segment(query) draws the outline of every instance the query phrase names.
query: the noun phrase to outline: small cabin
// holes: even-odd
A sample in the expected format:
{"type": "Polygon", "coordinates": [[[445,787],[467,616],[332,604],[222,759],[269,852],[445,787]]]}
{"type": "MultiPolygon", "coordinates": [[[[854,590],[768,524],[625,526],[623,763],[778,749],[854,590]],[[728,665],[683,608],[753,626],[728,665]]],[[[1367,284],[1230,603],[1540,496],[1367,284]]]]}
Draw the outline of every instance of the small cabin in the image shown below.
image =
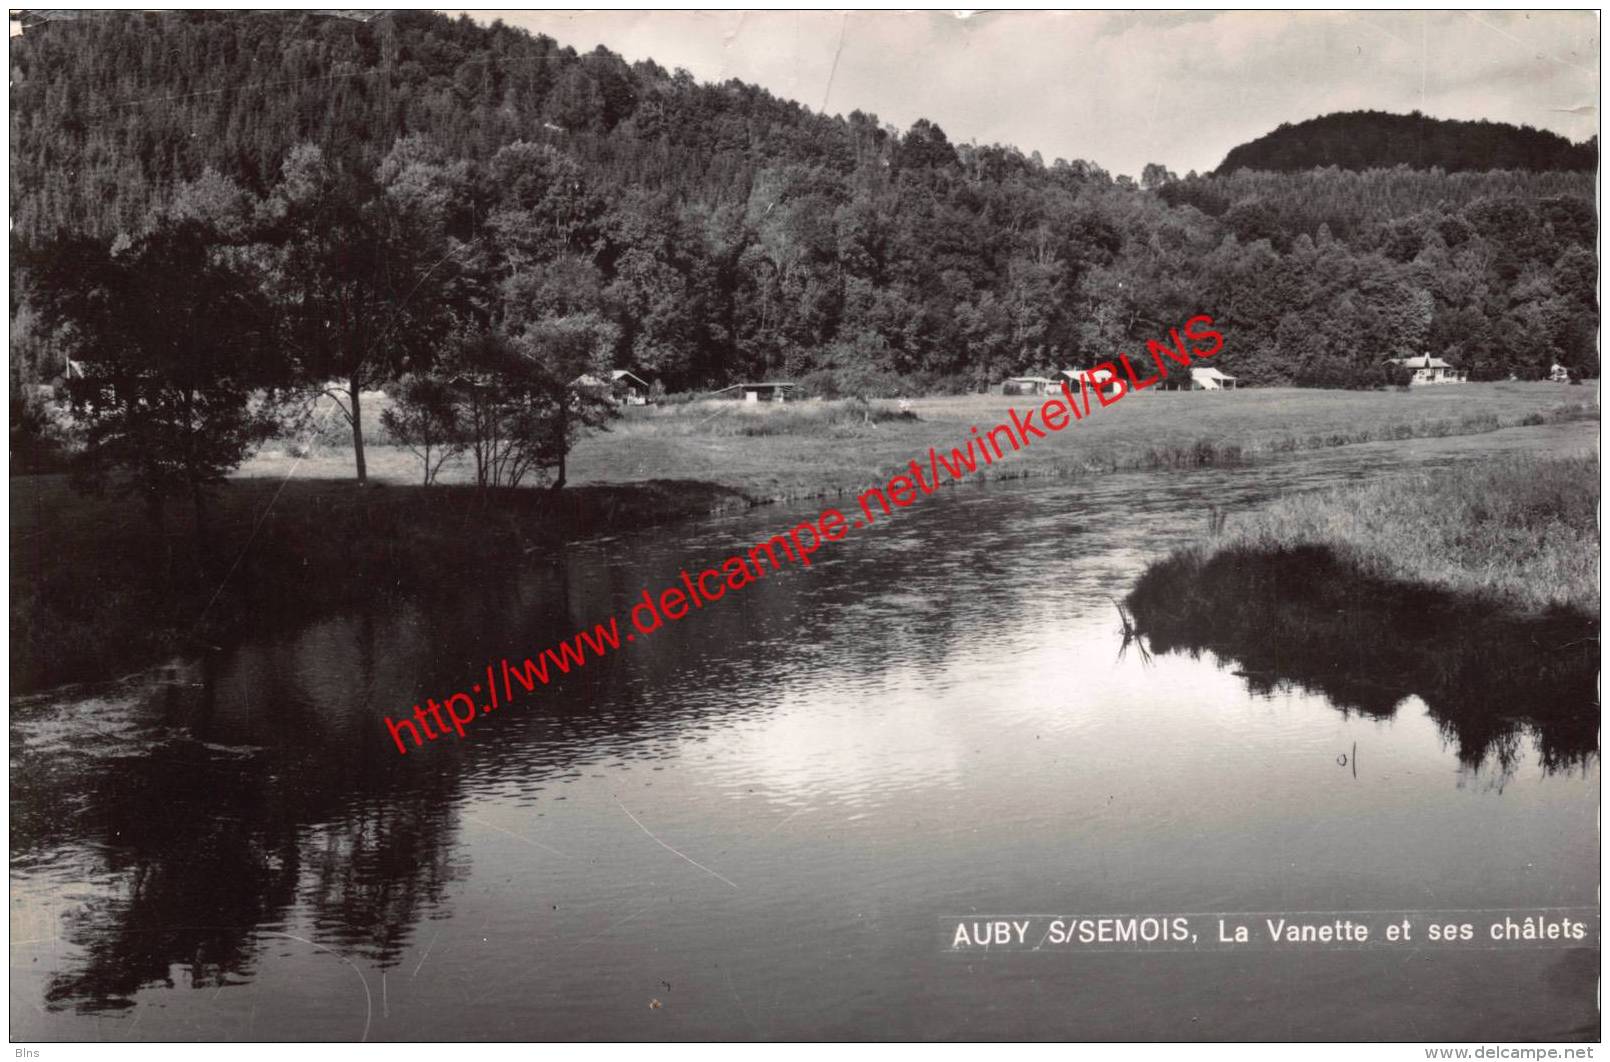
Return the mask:
{"type": "Polygon", "coordinates": [[[787,381],[774,381],[772,382],[744,383],[731,385],[713,392],[711,396],[715,398],[741,400],[748,403],[771,402],[784,403],[797,384],[787,381]]]}
{"type": "Polygon", "coordinates": [[[1547,378],[1550,382],[1563,383],[1568,383],[1570,380],[1570,373],[1568,368],[1562,365],[1556,363],[1552,364],[1547,378]]]}
{"type": "Polygon", "coordinates": [[[1089,369],[1085,370],[1065,369],[1060,371],[1052,389],[1059,391],[1065,381],[1071,394],[1080,395],[1081,377],[1089,379],[1084,386],[1108,398],[1119,398],[1124,392],[1126,385],[1121,377],[1109,375],[1106,370],[1089,369]]]}
{"type": "Polygon", "coordinates": [[[1466,372],[1456,368],[1444,360],[1427,354],[1421,356],[1397,359],[1388,359],[1389,363],[1401,366],[1410,372],[1410,385],[1418,385],[1460,383],[1466,382],[1466,372]]]}
{"type": "Polygon", "coordinates": [[[1015,395],[1044,395],[1051,392],[1056,386],[1053,380],[1044,377],[1021,376],[1008,378],[1001,383],[1001,394],[1010,396],[1015,395]]]}
{"type": "Polygon", "coordinates": [[[611,395],[618,401],[628,405],[649,405],[650,385],[639,377],[627,370],[622,369],[611,372],[611,395]]]}
{"type": "Polygon", "coordinates": [[[1165,377],[1161,383],[1161,389],[1167,391],[1217,391],[1238,389],[1238,379],[1213,367],[1192,367],[1187,375],[1171,374],[1165,377]]]}
{"type": "Polygon", "coordinates": [[[571,387],[578,390],[586,390],[605,398],[612,403],[631,405],[644,405],[648,404],[649,384],[627,370],[613,370],[607,379],[594,373],[584,373],[571,381],[571,387]]]}

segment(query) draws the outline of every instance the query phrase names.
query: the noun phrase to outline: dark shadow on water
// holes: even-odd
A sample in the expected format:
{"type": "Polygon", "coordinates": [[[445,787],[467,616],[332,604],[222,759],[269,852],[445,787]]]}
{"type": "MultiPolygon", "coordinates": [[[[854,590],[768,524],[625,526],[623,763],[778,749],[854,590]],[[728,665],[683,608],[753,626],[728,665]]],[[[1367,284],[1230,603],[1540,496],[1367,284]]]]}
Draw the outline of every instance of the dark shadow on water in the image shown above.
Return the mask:
{"type": "Polygon", "coordinates": [[[1552,773],[1582,767],[1598,755],[1598,618],[1563,608],[1523,617],[1492,603],[1438,589],[1366,576],[1326,547],[1307,546],[1275,551],[1236,547],[1205,557],[1183,552],[1149,567],[1127,599],[1138,632],[1157,653],[1207,651],[1236,664],[1250,691],[1261,695],[1292,686],[1323,695],[1339,709],[1390,719],[1407,696],[1418,694],[1465,764],[1476,767],[1491,759],[1506,775],[1515,769],[1524,736],[1534,736],[1544,769],[1552,773]]]}

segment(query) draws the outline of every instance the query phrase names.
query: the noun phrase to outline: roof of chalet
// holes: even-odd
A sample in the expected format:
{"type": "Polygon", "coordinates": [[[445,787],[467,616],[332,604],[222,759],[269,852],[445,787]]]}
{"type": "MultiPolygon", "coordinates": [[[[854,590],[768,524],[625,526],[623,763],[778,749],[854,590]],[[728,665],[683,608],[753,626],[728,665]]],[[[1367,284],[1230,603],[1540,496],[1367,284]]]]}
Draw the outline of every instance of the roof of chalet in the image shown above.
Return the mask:
{"type": "Polygon", "coordinates": [[[1410,369],[1441,368],[1448,369],[1455,368],[1451,364],[1440,358],[1433,357],[1428,353],[1422,356],[1387,360],[1410,369]]]}
{"type": "Polygon", "coordinates": [[[1194,367],[1190,370],[1193,379],[1235,380],[1237,378],[1212,367],[1194,367]]]}
{"type": "Polygon", "coordinates": [[[571,381],[571,386],[602,388],[607,388],[628,378],[647,389],[649,385],[639,377],[626,370],[612,370],[607,380],[595,373],[583,373],[571,381]]]}
{"type": "Polygon", "coordinates": [[[1053,382],[1050,378],[1034,376],[1014,376],[1006,378],[1006,382],[1018,382],[1049,383],[1053,382]]]}

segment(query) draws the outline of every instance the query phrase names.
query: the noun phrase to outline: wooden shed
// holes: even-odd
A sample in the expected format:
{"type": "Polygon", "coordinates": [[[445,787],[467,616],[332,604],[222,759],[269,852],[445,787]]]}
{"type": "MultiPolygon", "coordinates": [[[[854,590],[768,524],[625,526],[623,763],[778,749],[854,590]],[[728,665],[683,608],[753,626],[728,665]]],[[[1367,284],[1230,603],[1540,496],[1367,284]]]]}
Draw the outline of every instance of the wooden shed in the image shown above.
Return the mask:
{"type": "Polygon", "coordinates": [[[713,392],[710,397],[740,400],[747,402],[785,402],[796,384],[788,381],[774,381],[770,382],[744,383],[731,385],[713,392]]]}
{"type": "Polygon", "coordinates": [[[1238,379],[1215,368],[1207,367],[1192,367],[1188,376],[1172,374],[1165,377],[1160,386],[1164,391],[1217,391],[1238,389],[1238,379]]]}
{"type": "Polygon", "coordinates": [[[1401,366],[1411,372],[1410,385],[1458,383],[1466,382],[1466,373],[1440,358],[1434,357],[1427,353],[1418,357],[1388,359],[1390,363],[1401,366]]]}
{"type": "Polygon", "coordinates": [[[1001,395],[1043,395],[1049,393],[1056,386],[1052,380],[1044,377],[1021,376],[1008,378],[1001,383],[1001,395]]]}
{"type": "Polygon", "coordinates": [[[628,370],[620,369],[611,372],[611,394],[615,399],[628,405],[645,405],[649,403],[650,385],[628,370]]]}
{"type": "Polygon", "coordinates": [[[1066,379],[1069,391],[1076,395],[1080,394],[1081,378],[1088,377],[1089,382],[1083,385],[1092,390],[1098,390],[1108,398],[1114,398],[1123,393],[1126,384],[1121,377],[1108,378],[1106,371],[1069,369],[1060,370],[1058,379],[1054,383],[1053,390],[1059,390],[1066,379]],[[1099,380],[1100,387],[1095,386],[1099,380]]]}

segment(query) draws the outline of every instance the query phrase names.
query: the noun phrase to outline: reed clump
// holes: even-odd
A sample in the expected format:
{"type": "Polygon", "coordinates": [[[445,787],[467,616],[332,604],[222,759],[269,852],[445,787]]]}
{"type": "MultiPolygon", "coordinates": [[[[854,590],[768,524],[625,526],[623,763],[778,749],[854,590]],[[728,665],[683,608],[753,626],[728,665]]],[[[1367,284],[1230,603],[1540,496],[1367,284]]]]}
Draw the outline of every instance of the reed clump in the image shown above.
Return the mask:
{"type": "Polygon", "coordinates": [[[1126,600],[1137,632],[1155,653],[1211,651],[1222,660],[1236,662],[1253,692],[1267,693],[1293,685],[1324,693],[1338,708],[1390,719],[1409,694],[1417,694],[1471,765],[1493,755],[1507,771],[1522,733],[1534,733],[1546,770],[1578,767],[1597,753],[1599,457],[1591,454],[1571,457],[1509,457],[1438,468],[1355,487],[1285,498],[1225,525],[1209,514],[1211,541],[1176,551],[1148,567],[1126,600]]]}
{"type": "Polygon", "coordinates": [[[1561,607],[1595,615],[1599,612],[1599,457],[1595,454],[1563,457],[1509,456],[1395,476],[1360,486],[1286,497],[1263,509],[1240,516],[1215,548],[1272,552],[1321,545],[1370,576],[1434,586],[1515,610],[1532,611],[1561,607]]]}

